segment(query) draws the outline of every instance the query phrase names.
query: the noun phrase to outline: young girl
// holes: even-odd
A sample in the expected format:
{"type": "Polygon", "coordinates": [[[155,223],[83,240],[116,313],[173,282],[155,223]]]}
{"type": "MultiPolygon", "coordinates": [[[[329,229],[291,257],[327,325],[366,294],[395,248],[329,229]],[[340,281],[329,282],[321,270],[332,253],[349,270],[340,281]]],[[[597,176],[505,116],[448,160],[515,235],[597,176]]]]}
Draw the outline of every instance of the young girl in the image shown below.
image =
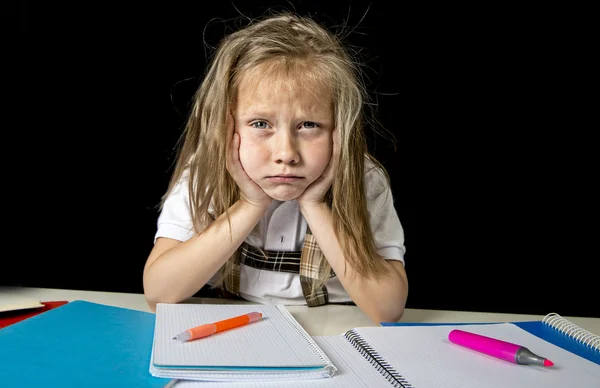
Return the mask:
{"type": "Polygon", "coordinates": [[[177,303],[196,294],[205,284],[227,291],[226,295],[260,303],[317,306],[329,303],[354,303],[375,322],[400,320],[404,310],[408,289],[404,263],[404,234],[395,209],[387,175],[382,166],[368,153],[363,128],[366,96],[357,67],[338,38],[312,20],[289,14],[278,14],[254,23],[226,37],[221,43],[198,91],[184,132],[185,138],[167,191],[164,196],[154,245],[144,269],[144,292],[151,309],[159,302],[177,303]]]}

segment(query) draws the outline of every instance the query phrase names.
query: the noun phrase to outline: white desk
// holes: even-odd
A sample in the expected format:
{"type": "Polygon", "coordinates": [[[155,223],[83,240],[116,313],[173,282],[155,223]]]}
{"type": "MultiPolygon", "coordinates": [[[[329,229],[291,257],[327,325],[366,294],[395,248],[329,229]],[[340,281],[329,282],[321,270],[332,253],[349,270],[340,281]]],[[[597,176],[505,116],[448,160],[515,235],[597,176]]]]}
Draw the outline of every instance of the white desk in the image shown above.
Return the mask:
{"type": "MultiPolygon", "coordinates": [[[[355,327],[364,326],[376,326],[357,306],[328,305],[311,308],[304,306],[287,306],[288,309],[310,335],[336,335],[355,327]]],[[[54,289],[11,287],[0,287],[0,293],[12,293],[41,301],[80,300],[149,312],[151,311],[146,302],[143,294],[120,293],[54,289]]],[[[542,315],[530,315],[518,314],[436,310],[406,309],[402,322],[502,322],[540,320],[545,316],[542,315]]],[[[571,317],[564,316],[573,323],[595,334],[600,334],[600,318],[571,317]]],[[[189,303],[251,303],[236,301],[226,301],[219,299],[191,298],[189,303]]]]}

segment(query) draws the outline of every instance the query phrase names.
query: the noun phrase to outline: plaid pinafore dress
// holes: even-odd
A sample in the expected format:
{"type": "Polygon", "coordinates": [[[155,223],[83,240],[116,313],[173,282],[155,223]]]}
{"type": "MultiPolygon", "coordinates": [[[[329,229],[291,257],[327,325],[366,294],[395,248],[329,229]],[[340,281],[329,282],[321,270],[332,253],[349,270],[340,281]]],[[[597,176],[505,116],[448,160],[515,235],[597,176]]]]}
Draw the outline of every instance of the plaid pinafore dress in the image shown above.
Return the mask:
{"type": "MultiPolygon", "coordinates": [[[[304,296],[309,307],[314,307],[329,303],[328,293],[325,285],[316,288],[314,294],[310,294],[314,284],[318,282],[320,272],[325,270],[326,260],[308,226],[307,227],[302,251],[284,251],[262,250],[244,242],[241,247],[241,251],[234,264],[233,269],[224,279],[223,285],[226,291],[239,297],[240,271],[240,265],[243,264],[250,267],[261,270],[284,272],[299,274],[304,296]]],[[[329,278],[335,277],[335,273],[330,269],[329,278]]]]}

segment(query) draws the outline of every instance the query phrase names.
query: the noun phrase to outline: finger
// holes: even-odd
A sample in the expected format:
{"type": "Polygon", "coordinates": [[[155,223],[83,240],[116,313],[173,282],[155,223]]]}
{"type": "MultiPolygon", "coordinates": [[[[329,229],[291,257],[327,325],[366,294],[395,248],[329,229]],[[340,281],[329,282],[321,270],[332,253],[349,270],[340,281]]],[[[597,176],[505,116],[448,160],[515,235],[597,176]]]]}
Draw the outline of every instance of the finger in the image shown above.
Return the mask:
{"type": "Polygon", "coordinates": [[[240,141],[240,137],[238,133],[233,133],[233,139],[232,144],[231,155],[233,159],[234,162],[239,163],[239,153],[240,141]]]}
{"type": "Polygon", "coordinates": [[[230,113],[227,118],[227,124],[229,133],[232,134],[235,132],[235,117],[230,113]]]}
{"type": "Polygon", "coordinates": [[[334,161],[337,162],[338,157],[340,153],[341,147],[340,134],[338,130],[336,129],[335,128],[332,135],[333,139],[333,151],[334,161]]]}
{"type": "Polygon", "coordinates": [[[240,168],[239,155],[239,136],[237,133],[233,133],[232,140],[231,138],[230,145],[227,151],[227,167],[230,172],[235,176],[237,172],[238,172],[240,168]]]}
{"type": "Polygon", "coordinates": [[[230,158],[231,161],[230,166],[228,169],[231,175],[240,188],[244,193],[244,188],[248,188],[253,182],[244,169],[239,156],[239,150],[241,142],[241,138],[238,133],[234,133],[231,145],[230,158]]]}
{"type": "Polygon", "coordinates": [[[327,167],[323,175],[328,176],[333,175],[337,161],[339,153],[339,145],[338,132],[335,128],[332,133],[332,153],[327,167]]]}
{"type": "Polygon", "coordinates": [[[226,119],[226,150],[228,163],[229,162],[233,161],[229,158],[234,154],[232,154],[233,148],[236,148],[235,154],[237,154],[237,149],[240,147],[234,147],[233,143],[233,139],[235,132],[235,119],[233,115],[229,112],[226,119]]]}
{"type": "Polygon", "coordinates": [[[230,114],[228,114],[226,120],[226,148],[228,152],[229,150],[230,145],[231,147],[231,143],[234,131],[235,126],[235,122],[233,116],[230,114]]]}

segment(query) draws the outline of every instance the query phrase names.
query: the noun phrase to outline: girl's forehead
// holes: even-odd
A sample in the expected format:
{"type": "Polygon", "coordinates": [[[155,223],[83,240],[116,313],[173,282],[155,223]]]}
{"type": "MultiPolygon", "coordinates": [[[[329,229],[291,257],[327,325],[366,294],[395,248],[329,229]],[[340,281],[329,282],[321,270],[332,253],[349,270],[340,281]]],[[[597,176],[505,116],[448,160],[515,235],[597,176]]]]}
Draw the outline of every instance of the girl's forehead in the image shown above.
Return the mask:
{"type": "Polygon", "coordinates": [[[306,66],[298,66],[292,67],[279,65],[265,64],[248,71],[241,75],[237,87],[237,94],[243,94],[250,98],[251,93],[260,96],[266,94],[288,96],[300,93],[301,94],[309,93],[329,101],[331,97],[331,89],[327,81],[327,77],[317,71],[306,66]]]}

